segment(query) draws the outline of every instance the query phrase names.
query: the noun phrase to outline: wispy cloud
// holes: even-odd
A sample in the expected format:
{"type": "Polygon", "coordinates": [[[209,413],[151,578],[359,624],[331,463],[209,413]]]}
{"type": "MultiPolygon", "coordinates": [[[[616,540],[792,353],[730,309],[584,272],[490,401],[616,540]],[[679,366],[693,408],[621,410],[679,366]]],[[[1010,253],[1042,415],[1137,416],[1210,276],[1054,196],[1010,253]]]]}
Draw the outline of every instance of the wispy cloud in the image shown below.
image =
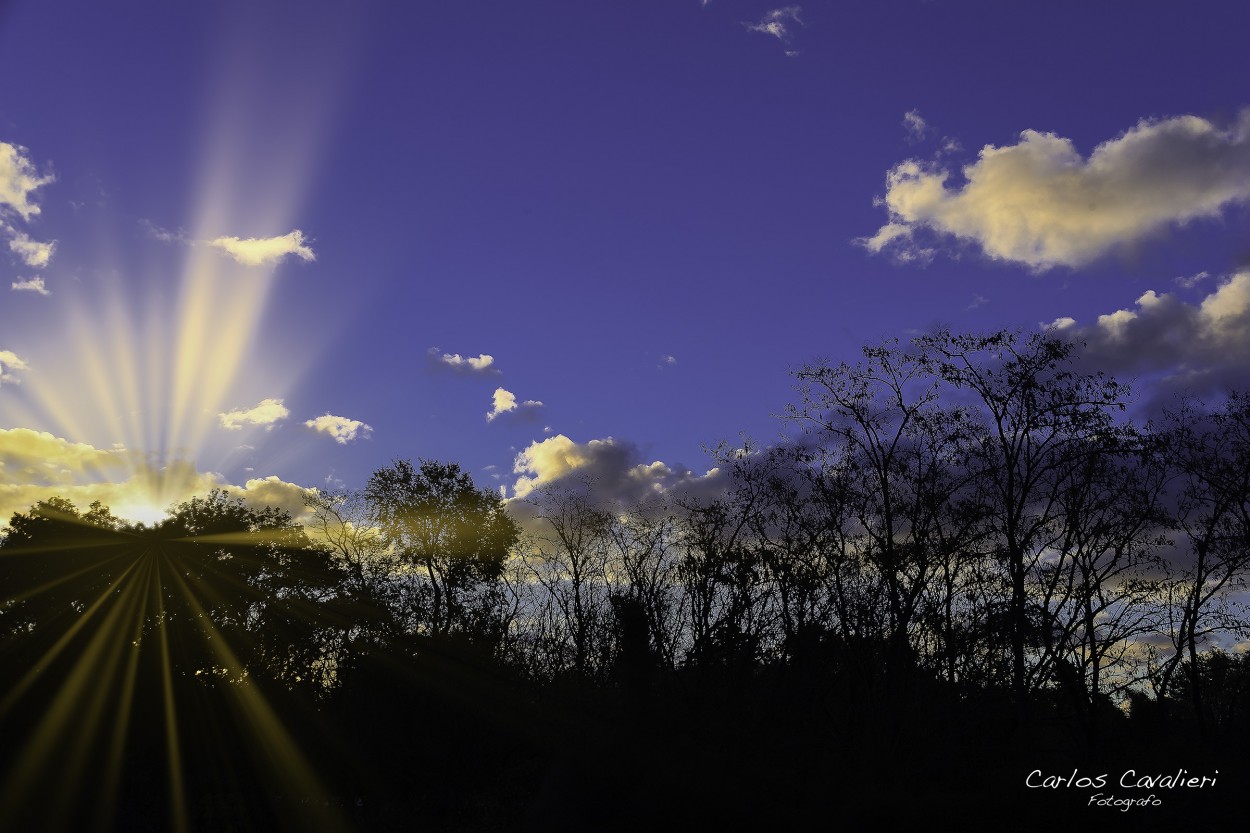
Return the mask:
{"type": "Polygon", "coordinates": [[[189,242],[187,234],[183,230],[174,231],[170,231],[161,227],[146,219],[143,219],[138,222],[147,232],[151,237],[162,242],[172,243],[173,242],[189,242]]]}
{"type": "Polygon", "coordinates": [[[1210,273],[1206,271],[1201,271],[1197,273],[1189,276],[1184,276],[1174,279],[1174,283],[1182,288],[1189,289],[1195,287],[1201,282],[1211,277],[1210,273]]]}
{"type": "Polygon", "coordinates": [[[1079,155],[1072,141],[1052,133],[1025,130],[1016,145],[983,147],[977,161],[962,170],[963,183],[951,184],[952,172],[938,163],[908,160],[887,173],[885,196],[879,202],[890,215],[874,235],[856,241],[873,252],[890,252],[903,261],[924,261],[933,251],[932,244],[919,242],[920,232],[976,244],[990,258],[1022,264],[1037,270],[1080,266],[1165,228],[1205,217],[1218,217],[1228,205],[1250,201],[1250,109],[1227,130],[1197,116],[1142,121],[1123,134],[1096,147],[1087,159],[1079,155]]]}
{"type": "Polygon", "coordinates": [[[220,249],[241,264],[248,266],[256,266],[273,264],[288,256],[295,256],[307,261],[315,261],[315,255],[303,233],[298,229],[281,236],[266,238],[219,237],[206,242],[208,246],[220,249]]]}
{"type": "Polygon", "coordinates": [[[916,109],[912,109],[904,114],[902,122],[905,132],[907,140],[914,143],[920,141],[926,136],[929,131],[929,127],[926,121],[916,109]]]}
{"type": "Polygon", "coordinates": [[[344,445],[359,438],[367,438],[373,430],[370,426],[361,421],[333,415],[327,414],[305,421],[304,425],[316,432],[333,438],[335,442],[344,445]]]}
{"type": "Polygon", "coordinates": [[[40,275],[23,280],[20,279],[11,283],[11,289],[15,291],[22,291],[33,292],[45,296],[52,294],[45,286],[44,280],[40,275]]]}
{"type": "Polygon", "coordinates": [[[8,350],[0,350],[0,385],[7,384],[19,384],[21,380],[16,376],[14,372],[30,370],[28,364],[13,352],[8,350]]]}
{"type": "Polygon", "coordinates": [[[430,364],[435,369],[452,371],[459,374],[472,375],[497,375],[501,372],[494,365],[494,357],[487,354],[481,354],[476,357],[463,357],[459,354],[452,354],[442,353],[438,347],[430,347],[427,354],[430,364]]]}
{"type": "Polygon", "coordinates": [[[748,31],[770,35],[783,42],[789,42],[792,36],[791,22],[804,25],[800,17],[801,7],[796,5],[769,10],[757,23],[744,23],[743,25],[748,31]]]}
{"type": "Polygon", "coordinates": [[[267,398],[251,408],[233,410],[217,414],[222,427],[228,430],[240,430],[246,425],[264,426],[268,430],[281,421],[289,417],[290,413],[284,404],[284,400],[276,398],[267,398]]]}
{"type": "Polygon", "coordinates": [[[499,386],[494,392],[492,399],[492,409],[486,413],[486,421],[492,422],[501,416],[509,414],[517,418],[536,418],[538,410],[543,407],[543,402],[535,400],[528,400],[518,403],[517,398],[513,393],[499,386]]]}

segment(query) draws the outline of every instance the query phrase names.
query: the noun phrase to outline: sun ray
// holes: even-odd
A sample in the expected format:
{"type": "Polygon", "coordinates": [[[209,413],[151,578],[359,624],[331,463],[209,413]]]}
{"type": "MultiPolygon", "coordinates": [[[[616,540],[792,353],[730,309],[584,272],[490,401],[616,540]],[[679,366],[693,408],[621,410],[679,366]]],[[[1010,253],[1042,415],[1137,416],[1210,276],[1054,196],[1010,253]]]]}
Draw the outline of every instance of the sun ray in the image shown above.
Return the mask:
{"type": "MultiPolygon", "coordinates": [[[[156,574],[156,562],[146,550],[140,557],[142,569],[136,579],[143,587],[142,597],[138,601],[130,618],[133,626],[127,663],[118,685],[118,703],[113,723],[113,732],[107,759],[109,763],[101,777],[101,819],[110,819],[114,817],[119,798],[121,775],[125,767],[127,738],[131,726],[132,712],[139,676],[142,641],[149,608],[160,598],[156,574]]],[[[186,828],[178,828],[179,833],[186,828]]]]}
{"type": "MultiPolygon", "coordinates": [[[[178,713],[174,690],[174,672],[171,657],[167,630],[164,626],[157,628],[159,643],[164,729],[171,801],[170,813],[171,828],[177,833],[184,833],[189,827],[185,791],[185,783],[178,725],[178,713]]],[[[160,574],[167,566],[162,562],[152,576],[157,585],[156,602],[159,622],[164,623],[166,614],[164,602],[165,586],[160,574]]]]}
{"type": "MultiPolygon", "coordinates": [[[[109,600],[113,604],[74,660],[64,680],[16,759],[19,763],[0,792],[0,806],[7,818],[21,818],[19,807],[39,793],[34,785],[50,777],[49,767],[57,766],[56,778],[71,786],[75,795],[84,787],[78,781],[89,757],[90,747],[98,740],[93,733],[100,731],[102,713],[126,644],[123,621],[126,611],[143,589],[135,578],[137,559],[121,578],[117,599],[111,591],[103,595],[93,607],[95,613],[109,600]]],[[[50,829],[65,827],[63,819],[72,809],[69,802],[61,802],[48,808],[50,829]]]]}
{"type": "MultiPolygon", "coordinates": [[[[279,779],[288,795],[302,796],[306,799],[324,799],[329,793],[312,769],[278,716],[255,686],[242,684],[227,687],[237,716],[242,718],[251,737],[260,738],[260,745],[269,760],[269,772],[279,779]]],[[[223,665],[228,668],[243,667],[224,635],[215,625],[194,591],[178,573],[172,574],[177,591],[202,618],[201,623],[223,665]]],[[[325,806],[314,812],[308,803],[300,802],[296,805],[300,812],[308,815],[306,825],[311,828],[342,831],[350,829],[337,808],[325,806]]]]}
{"type": "Polygon", "coordinates": [[[133,573],[138,567],[139,562],[135,560],[74,619],[73,623],[56,641],[32,666],[23,677],[10,687],[3,700],[0,700],[0,716],[4,716],[36,681],[43,669],[51,665],[63,655],[78,635],[94,622],[96,616],[115,594],[128,585],[133,573]]]}

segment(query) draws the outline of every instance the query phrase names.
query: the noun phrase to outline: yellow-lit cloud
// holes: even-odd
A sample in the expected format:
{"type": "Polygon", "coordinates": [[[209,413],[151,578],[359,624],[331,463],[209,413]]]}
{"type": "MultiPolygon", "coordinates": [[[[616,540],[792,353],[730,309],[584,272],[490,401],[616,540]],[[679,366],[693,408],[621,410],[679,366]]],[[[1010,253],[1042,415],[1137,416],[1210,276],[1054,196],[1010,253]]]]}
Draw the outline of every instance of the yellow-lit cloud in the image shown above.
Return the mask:
{"type": "Polygon", "coordinates": [[[26,148],[8,143],[0,142],[0,211],[9,210],[21,216],[24,221],[41,212],[39,206],[33,202],[32,197],[41,186],[53,182],[55,178],[52,174],[40,175],[31,161],[26,148]]]}
{"type": "Polygon", "coordinates": [[[49,242],[42,242],[34,240],[24,233],[19,231],[13,231],[8,247],[28,266],[35,268],[45,268],[49,263],[55,248],[55,241],[49,242]]]}
{"type": "Polygon", "coordinates": [[[933,252],[914,237],[922,229],[977,244],[991,258],[1020,263],[1036,269],[1084,265],[1120,246],[1137,241],[1168,226],[1219,215],[1229,205],[1250,200],[1250,110],[1226,131],[1197,116],[1142,121],[1121,136],[1099,145],[1084,159],[1069,138],[1033,130],[1023,131],[1016,145],[983,147],[976,162],[963,169],[963,184],[951,185],[952,173],[940,165],[908,160],[889,171],[883,204],[890,218],[873,236],[857,241],[873,252],[890,251],[902,260],[924,260],[933,252]]]}
{"type": "Polygon", "coordinates": [[[591,485],[597,499],[607,503],[626,505],[635,504],[649,497],[676,489],[704,489],[717,487],[719,472],[716,468],[698,476],[684,467],[669,465],[661,461],[644,462],[639,449],[633,444],[610,437],[577,443],[561,433],[532,443],[519,453],[514,460],[513,473],[519,475],[513,486],[513,498],[522,499],[536,490],[572,478],[582,479],[591,485]]]}
{"type": "Polygon", "coordinates": [[[344,445],[360,437],[367,437],[372,431],[372,427],[360,421],[333,415],[327,414],[305,421],[304,425],[318,433],[324,434],[331,437],[338,443],[344,445]]]}
{"type": "Polygon", "coordinates": [[[492,398],[492,410],[486,413],[486,421],[491,422],[505,414],[530,415],[543,406],[542,401],[532,400],[527,400],[518,404],[515,394],[499,386],[494,392],[492,398]]]}
{"type": "Polygon", "coordinates": [[[498,369],[494,367],[494,357],[487,354],[481,354],[476,357],[467,356],[463,357],[459,354],[453,354],[441,353],[438,347],[433,347],[426,351],[432,363],[438,367],[466,374],[499,374],[498,369]]]}
{"type": "Polygon", "coordinates": [[[290,413],[284,404],[284,400],[277,398],[267,398],[251,408],[247,409],[236,409],[218,414],[221,426],[228,430],[240,430],[246,425],[253,425],[264,426],[268,429],[272,428],[276,423],[288,417],[290,413]]]}
{"type": "Polygon", "coordinates": [[[257,509],[271,507],[285,511],[298,521],[303,519],[308,510],[304,497],[315,493],[316,489],[303,487],[280,479],[275,474],[267,477],[248,479],[242,487],[229,486],[227,490],[241,497],[250,506],[257,509]]]}
{"type": "Polygon", "coordinates": [[[300,230],[295,230],[285,235],[268,238],[258,238],[220,237],[208,241],[208,245],[224,251],[239,263],[248,266],[256,266],[272,264],[289,255],[293,255],[307,261],[315,260],[315,253],[306,243],[306,238],[300,230]]]}
{"type": "Polygon", "coordinates": [[[27,291],[46,296],[51,294],[45,285],[44,280],[41,276],[36,276],[28,279],[13,281],[10,288],[15,291],[27,291]]]}
{"type": "Polygon", "coordinates": [[[19,384],[20,380],[13,371],[25,371],[29,369],[27,363],[13,352],[6,350],[0,350],[0,385],[7,384],[19,384]]]}
{"type": "Polygon", "coordinates": [[[137,453],[123,448],[102,449],[26,428],[0,429],[0,526],[5,525],[14,513],[27,511],[35,502],[56,496],[65,498],[84,509],[97,499],[125,519],[149,523],[159,520],[168,508],[219,487],[237,495],[255,509],[270,506],[288,511],[298,519],[304,512],[304,488],[272,476],[250,479],[242,487],[229,484],[219,474],[199,471],[189,460],[158,464],[137,453]]]}

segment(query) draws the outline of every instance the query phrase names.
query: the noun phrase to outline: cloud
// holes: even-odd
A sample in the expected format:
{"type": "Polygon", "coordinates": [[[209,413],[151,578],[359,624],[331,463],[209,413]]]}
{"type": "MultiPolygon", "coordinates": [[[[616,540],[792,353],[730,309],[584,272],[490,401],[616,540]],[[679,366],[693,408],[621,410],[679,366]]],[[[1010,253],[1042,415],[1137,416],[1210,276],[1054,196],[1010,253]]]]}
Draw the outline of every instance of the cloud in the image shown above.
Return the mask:
{"type": "Polygon", "coordinates": [[[481,354],[476,357],[463,357],[459,354],[453,354],[441,353],[438,347],[431,347],[427,352],[428,359],[432,367],[441,370],[449,370],[458,374],[471,375],[499,375],[500,371],[494,366],[494,357],[487,354],[481,354]]]}
{"type": "Polygon", "coordinates": [[[285,511],[297,521],[302,521],[309,511],[304,496],[315,493],[317,489],[304,487],[280,479],[275,474],[266,477],[249,479],[242,487],[226,485],[225,490],[240,497],[252,508],[259,509],[270,507],[285,511]]]}
{"type": "Polygon", "coordinates": [[[239,263],[248,266],[256,266],[272,264],[291,254],[307,261],[315,261],[315,253],[306,243],[306,239],[300,230],[295,230],[285,235],[269,238],[256,238],[220,237],[207,241],[207,245],[223,250],[239,263]]]}
{"type": "Polygon", "coordinates": [[[499,386],[494,392],[492,399],[492,410],[486,413],[486,421],[491,422],[505,414],[512,414],[515,418],[532,419],[537,416],[537,410],[543,407],[543,402],[535,400],[527,400],[518,404],[516,397],[513,393],[499,386]]]}
{"type": "Polygon", "coordinates": [[[266,398],[256,405],[249,409],[238,409],[217,414],[222,427],[228,430],[240,430],[246,425],[263,425],[269,430],[278,422],[289,417],[290,413],[284,404],[284,400],[275,398],[266,398]]]}
{"type": "Polygon", "coordinates": [[[25,512],[38,501],[61,496],[84,510],[97,499],[127,520],[151,523],[160,519],[168,508],[219,487],[242,498],[252,508],[259,509],[270,506],[287,511],[298,520],[305,511],[303,496],[308,490],[274,476],[249,479],[242,487],[230,484],[218,473],[198,471],[193,462],[182,460],[160,464],[123,448],[101,449],[29,428],[0,429],[0,528],[6,525],[15,512],[25,512]]]}
{"type": "MultiPolygon", "coordinates": [[[[25,428],[0,429],[0,479],[27,484],[55,484],[72,482],[74,476],[85,473],[98,476],[110,468],[123,468],[126,461],[118,450],[102,450],[83,443],[74,443],[47,433],[25,428]]],[[[0,351],[0,362],[5,354],[0,351]]]]}
{"type": "Polygon", "coordinates": [[[324,434],[331,437],[338,443],[344,445],[359,438],[367,438],[372,432],[372,427],[360,421],[327,414],[305,421],[304,425],[318,433],[324,434]]]}
{"type": "Polygon", "coordinates": [[[1110,373],[1123,376],[1151,376],[1155,399],[1183,390],[1198,394],[1224,388],[1245,388],[1250,381],[1250,268],[1227,277],[1197,303],[1189,303],[1174,295],[1150,290],[1140,295],[1132,308],[1119,309],[1099,316],[1094,322],[1082,325],[1071,317],[1062,317],[1049,325],[1059,336],[1084,344],[1083,359],[1110,373]]]}
{"type": "Polygon", "coordinates": [[[11,230],[11,238],[9,244],[9,249],[19,256],[26,265],[35,268],[45,268],[49,263],[55,248],[55,241],[45,243],[33,240],[26,234],[19,231],[11,230]]]}
{"type": "Polygon", "coordinates": [[[140,219],[139,223],[148,233],[153,238],[162,242],[171,243],[184,243],[189,242],[187,234],[183,231],[172,232],[157,225],[146,219],[140,219]]]}
{"type": "Polygon", "coordinates": [[[26,371],[30,369],[25,361],[11,351],[5,350],[0,350],[0,385],[7,384],[20,384],[20,379],[13,373],[17,371],[26,371]]]}
{"type": "Polygon", "coordinates": [[[1190,289],[1194,287],[1199,283],[1211,277],[1210,273],[1206,271],[1201,271],[1193,275],[1174,278],[1174,283],[1183,288],[1190,289]]]}
{"type": "Polygon", "coordinates": [[[513,486],[513,498],[522,499],[538,490],[572,482],[590,484],[599,501],[618,506],[633,506],[657,495],[708,487],[718,480],[719,470],[715,468],[700,476],[685,467],[668,465],[658,460],[647,464],[636,445],[609,437],[578,444],[561,433],[540,441],[533,442],[515,457],[512,473],[519,475],[513,486]]]}
{"type": "Polygon", "coordinates": [[[10,288],[15,291],[25,291],[34,292],[41,295],[47,296],[51,294],[46,288],[44,280],[41,276],[36,276],[28,279],[13,281],[10,288]]]}
{"type": "Polygon", "coordinates": [[[801,11],[801,6],[788,6],[769,11],[762,17],[758,23],[743,23],[744,27],[749,31],[770,35],[784,42],[788,42],[792,34],[787,22],[790,21],[803,25],[802,21],[799,16],[801,11]]]}
{"type": "Polygon", "coordinates": [[[908,141],[913,142],[918,142],[923,139],[929,129],[926,121],[921,115],[918,110],[914,109],[905,113],[903,117],[902,124],[905,130],[908,141]]]}
{"type": "Polygon", "coordinates": [[[40,208],[33,200],[35,192],[44,185],[53,182],[55,178],[52,174],[40,175],[31,161],[26,148],[8,143],[0,142],[0,215],[7,211],[15,213],[27,221],[33,216],[40,213],[40,208]]]}
{"type": "Polygon", "coordinates": [[[856,241],[874,253],[889,251],[903,261],[925,260],[932,250],[916,240],[922,232],[975,244],[990,258],[1022,264],[1039,271],[1058,266],[1078,267],[1171,226],[1202,218],[1218,217],[1226,207],[1250,200],[1250,111],[1246,110],[1227,131],[1196,115],[1142,121],[1120,136],[1100,144],[1084,159],[1069,138],[1027,129],[1015,145],[983,147],[976,162],[963,168],[961,183],[950,184],[952,173],[940,164],[908,160],[887,172],[885,197],[879,201],[888,211],[888,220],[874,235],[856,241]]]}

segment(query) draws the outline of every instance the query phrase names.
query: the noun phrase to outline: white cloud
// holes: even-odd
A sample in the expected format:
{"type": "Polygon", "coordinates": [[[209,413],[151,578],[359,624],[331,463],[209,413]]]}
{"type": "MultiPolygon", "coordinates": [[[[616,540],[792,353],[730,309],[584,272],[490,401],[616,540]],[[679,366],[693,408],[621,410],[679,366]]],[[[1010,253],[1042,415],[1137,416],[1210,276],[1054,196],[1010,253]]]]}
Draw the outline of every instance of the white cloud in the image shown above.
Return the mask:
{"type": "Polygon", "coordinates": [[[1120,309],[1099,316],[1092,324],[1081,325],[1072,317],[1063,317],[1050,324],[1057,334],[1085,345],[1083,356],[1099,368],[1118,375],[1147,375],[1155,378],[1156,397],[1184,388],[1197,393],[1221,387],[1245,388],[1250,380],[1250,268],[1229,276],[1197,303],[1189,303],[1172,294],[1147,291],[1139,296],[1132,308],[1120,309]]]}
{"type": "Polygon", "coordinates": [[[18,384],[21,380],[13,373],[17,371],[25,371],[30,369],[25,361],[11,351],[5,350],[0,350],[0,386],[7,383],[18,384]]]}
{"type": "Polygon", "coordinates": [[[34,268],[45,268],[49,263],[55,248],[55,241],[49,242],[35,241],[23,232],[11,230],[10,250],[17,254],[27,266],[34,268]]]}
{"type": "Polygon", "coordinates": [[[41,187],[56,180],[52,174],[40,175],[31,161],[26,148],[8,143],[0,142],[0,214],[6,210],[16,213],[25,221],[40,212],[40,207],[33,202],[34,193],[41,187]]]}
{"type": "Polygon", "coordinates": [[[27,291],[46,296],[52,294],[46,288],[44,280],[41,276],[36,276],[28,279],[13,281],[10,288],[15,291],[27,291]]]}
{"type": "Polygon", "coordinates": [[[489,423],[504,414],[512,414],[517,417],[532,418],[536,415],[536,410],[544,406],[541,401],[533,400],[527,400],[518,404],[515,394],[499,386],[494,392],[492,398],[492,410],[486,413],[486,419],[489,423]]]}
{"type": "Polygon", "coordinates": [[[925,119],[921,115],[918,110],[914,109],[905,113],[903,117],[902,124],[906,132],[907,139],[912,142],[917,142],[924,138],[928,130],[928,125],[925,119]]]}
{"type": "Polygon", "coordinates": [[[758,23],[744,23],[745,28],[749,31],[770,35],[784,42],[789,40],[791,36],[788,20],[803,25],[800,17],[801,7],[796,5],[775,9],[768,12],[762,17],[758,23]]]}
{"type": "Polygon", "coordinates": [[[976,162],[963,168],[963,183],[950,184],[952,173],[940,164],[908,160],[888,171],[886,193],[881,202],[890,218],[873,236],[856,241],[873,252],[889,251],[904,260],[924,259],[932,250],[917,243],[916,234],[923,231],[976,244],[991,258],[1024,264],[1039,271],[1057,266],[1077,267],[1169,227],[1205,217],[1217,217],[1228,206],[1250,200],[1250,113],[1247,109],[1227,131],[1196,115],[1140,122],[1124,134],[1097,146],[1087,159],[1082,157],[1068,138],[1026,129],[1015,145],[983,147],[976,162]]]}
{"type": "Polygon", "coordinates": [[[207,242],[209,246],[223,250],[239,263],[248,266],[255,266],[272,264],[289,255],[294,255],[306,261],[315,261],[315,252],[305,243],[309,242],[300,230],[295,230],[285,235],[269,238],[258,238],[220,237],[207,242]]]}
{"type": "Polygon", "coordinates": [[[246,425],[264,425],[268,431],[278,422],[287,418],[290,414],[289,410],[285,407],[283,399],[273,398],[266,398],[251,408],[233,410],[217,414],[222,427],[228,430],[240,430],[246,425]]]}
{"type": "Polygon", "coordinates": [[[443,369],[466,375],[497,375],[501,372],[494,366],[494,357],[487,354],[481,354],[476,357],[463,357],[459,354],[451,354],[443,353],[436,347],[431,347],[427,352],[431,365],[438,369],[443,369]]]}
{"type": "Polygon", "coordinates": [[[327,414],[305,421],[304,425],[318,433],[324,434],[332,438],[338,443],[344,445],[359,438],[366,438],[372,433],[372,427],[360,421],[333,415],[327,414]]]}

